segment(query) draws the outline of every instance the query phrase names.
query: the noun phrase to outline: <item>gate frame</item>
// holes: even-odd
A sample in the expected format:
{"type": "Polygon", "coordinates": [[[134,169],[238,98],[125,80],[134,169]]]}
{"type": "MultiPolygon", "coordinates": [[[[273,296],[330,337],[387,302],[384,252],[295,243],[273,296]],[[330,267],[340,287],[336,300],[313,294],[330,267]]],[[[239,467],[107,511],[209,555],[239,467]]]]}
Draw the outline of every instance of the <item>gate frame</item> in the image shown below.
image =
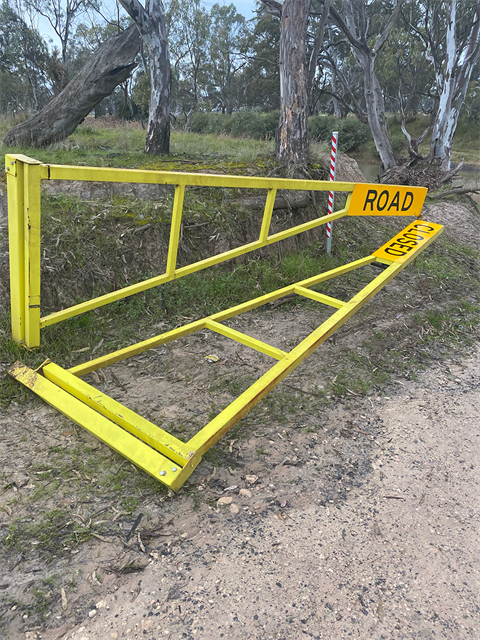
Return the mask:
{"type": "MultiPolygon", "coordinates": [[[[335,182],[333,191],[347,193],[347,200],[344,208],[332,214],[319,217],[286,230],[269,235],[275,199],[277,190],[324,191],[328,193],[333,189],[330,181],[306,180],[144,170],[45,164],[21,154],[6,154],[5,159],[8,201],[12,334],[13,339],[29,348],[40,346],[40,332],[42,328],[88,311],[258,249],[349,215],[421,216],[421,209],[427,192],[427,188],[382,185],[383,193],[396,189],[398,193],[411,193],[412,201],[407,209],[400,208],[398,196],[396,210],[392,205],[374,210],[372,202],[368,200],[368,195],[380,187],[363,183],[335,182]],[[175,187],[167,262],[165,273],[42,317],[40,311],[41,219],[41,180],[72,180],[170,185],[175,187]],[[177,258],[181,227],[185,186],[199,186],[259,189],[268,190],[258,240],[177,269],[177,258]],[[369,203],[371,211],[366,209],[369,203]]],[[[380,195],[375,206],[380,203],[380,195]]]]}
{"type": "MultiPolygon", "coordinates": [[[[40,328],[243,254],[348,215],[420,215],[427,189],[411,187],[385,186],[336,182],[334,190],[348,193],[345,209],[269,236],[276,191],[281,188],[315,191],[331,191],[332,182],[114,169],[45,165],[25,156],[9,155],[6,159],[9,206],[12,338],[30,348],[40,345],[40,328]],[[40,311],[40,184],[42,179],[80,180],[100,180],[109,182],[137,182],[175,185],[175,192],[166,273],[41,318],[40,311]],[[268,189],[258,240],[178,269],[176,268],[184,195],[186,185],[268,189]],[[400,210],[400,192],[405,196],[400,210]],[[412,201],[405,207],[409,195],[412,201]]],[[[417,219],[371,255],[299,282],[109,354],[65,370],[48,360],[35,371],[17,361],[7,372],[54,407],[142,469],[173,490],[178,491],[202,459],[202,455],[309,355],[413,260],[443,232],[443,226],[417,219]],[[80,379],[83,375],[202,329],[209,329],[276,359],[277,363],[187,442],[183,442],[80,379]],[[291,294],[302,296],[335,308],[335,312],[315,330],[288,353],[222,324],[230,318],[291,294]],[[310,290],[316,284],[376,262],[384,266],[384,270],[347,302],[310,290]]]]}

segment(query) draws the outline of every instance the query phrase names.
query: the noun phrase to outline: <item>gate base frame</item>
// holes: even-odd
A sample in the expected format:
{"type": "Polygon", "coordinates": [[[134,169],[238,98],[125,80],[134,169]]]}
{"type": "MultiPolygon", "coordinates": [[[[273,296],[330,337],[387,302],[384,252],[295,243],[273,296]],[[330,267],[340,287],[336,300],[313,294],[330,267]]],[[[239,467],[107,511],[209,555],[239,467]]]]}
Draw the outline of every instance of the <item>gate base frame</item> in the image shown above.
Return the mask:
{"type": "Polygon", "coordinates": [[[174,491],[178,491],[201,461],[202,455],[294,369],[424,250],[427,246],[443,232],[443,225],[417,220],[371,255],[338,268],[296,283],[255,299],[67,370],[49,361],[35,371],[19,362],[13,364],[8,373],[66,416],[90,432],[110,447],[174,491]],[[276,364],[186,443],[178,439],[83,381],[80,376],[202,329],[209,329],[238,341],[278,360],[276,364]],[[293,293],[332,306],[338,310],[288,353],[222,324],[225,320],[293,293]],[[382,263],[386,268],[347,303],[311,290],[314,285],[374,262],[382,263]]]}

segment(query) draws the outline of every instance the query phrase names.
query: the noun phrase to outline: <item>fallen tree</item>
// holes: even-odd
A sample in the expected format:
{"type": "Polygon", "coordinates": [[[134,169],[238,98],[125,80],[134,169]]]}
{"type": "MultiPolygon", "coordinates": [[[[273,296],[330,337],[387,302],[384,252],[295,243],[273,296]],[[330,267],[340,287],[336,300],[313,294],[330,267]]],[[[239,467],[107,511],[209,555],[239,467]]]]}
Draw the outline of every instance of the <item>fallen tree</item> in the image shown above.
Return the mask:
{"type": "Polygon", "coordinates": [[[94,52],[89,60],[76,77],[52,100],[39,112],[27,120],[15,126],[4,136],[3,141],[6,145],[42,147],[68,137],[100,101],[111,94],[117,85],[126,80],[136,66],[135,59],[140,50],[141,40],[137,27],[133,25],[126,30],[107,40],[94,52]]]}

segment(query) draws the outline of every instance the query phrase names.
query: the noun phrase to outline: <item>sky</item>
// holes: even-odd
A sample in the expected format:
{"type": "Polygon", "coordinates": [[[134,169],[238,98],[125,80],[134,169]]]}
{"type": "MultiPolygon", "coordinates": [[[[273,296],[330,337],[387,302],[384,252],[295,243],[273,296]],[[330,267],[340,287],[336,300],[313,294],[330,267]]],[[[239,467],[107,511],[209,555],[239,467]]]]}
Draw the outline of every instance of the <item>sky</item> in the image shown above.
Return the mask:
{"type": "MultiPolygon", "coordinates": [[[[232,3],[237,7],[237,11],[248,19],[254,18],[255,0],[226,0],[224,3],[228,5],[232,3]]],[[[60,47],[59,41],[56,35],[46,19],[42,17],[39,17],[38,24],[38,29],[41,35],[48,38],[52,41],[52,46],[60,47]]],[[[112,14],[116,11],[115,6],[115,0],[104,0],[104,4],[109,7],[112,14]]],[[[210,8],[216,2],[222,5],[222,0],[204,0],[203,3],[206,7],[210,8]]]]}

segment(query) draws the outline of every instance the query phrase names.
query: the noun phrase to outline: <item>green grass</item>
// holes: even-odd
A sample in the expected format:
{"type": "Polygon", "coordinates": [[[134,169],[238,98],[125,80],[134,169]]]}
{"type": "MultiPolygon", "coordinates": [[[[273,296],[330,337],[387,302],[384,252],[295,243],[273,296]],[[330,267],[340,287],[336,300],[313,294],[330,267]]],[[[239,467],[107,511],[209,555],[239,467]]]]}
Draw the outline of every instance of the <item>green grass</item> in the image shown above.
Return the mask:
{"type": "Polygon", "coordinates": [[[191,169],[196,170],[203,168],[211,171],[212,167],[216,167],[222,173],[221,160],[236,163],[250,163],[261,157],[272,157],[274,153],[274,142],[214,135],[177,132],[172,132],[169,157],[148,156],[144,154],[145,131],[139,128],[139,124],[117,121],[117,126],[108,128],[85,123],[79,126],[73,134],[63,141],[55,143],[44,149],[25,147],[7,147],[1,139],[11,126],[11,121],[0,118],[0,154],[11,153],[21,153],[46,163],[131,168],[146,168],[187,171],[191,169]]]}
{"type": "MultiPolygon", "coordinates": [[[[223,159],[230,162],[249,163],[263,157],[273,157],[275,145],[273,140],[258,140],[246,137],[237,138],[227,135],[188,133],[172,131],[170,155],[162,158],[145,156],[144,149],[146,131],[141,128],[140,123],[107,119],[96,120],[90,117],[66,140],[50,145],[47,149],[23,148],[9,148],[1,142],[1,138],[13,125],[11,118],[0,117],[0,154],[11,152],[25,154],[47,163],[136,168],[140,167],[163,168],[167,170],[188,170],[199,164],[209,170],[223,159]]],[[[480,152],[480,126],[461,116],[454,136],[452,156],[454,161],[464,158],[466,163],[478,163],[480,152]]],[[[406,158],[406,139],[401,130],[401,123],[397,115],[387,114],[388,129],[395,150],[406,158]]],[[[361,148],[351,152],[352,157],[364,162],[377,163],[379,158],[371,135],[361,148]]],[[[415,120],[406,124],[407,129],[413,137],[418,137],[430,123],[430,115],[418,114],[415,120]]],[[[420,146],[420,153],[425,156],[429,154],[430,134],[420,146]]],[[[325,144],[312,145],[312,152],[317,149],[325,150],[325,144]]],[[[350,115],[348,119],[355,120],[355,116],[350,115]]]]}

